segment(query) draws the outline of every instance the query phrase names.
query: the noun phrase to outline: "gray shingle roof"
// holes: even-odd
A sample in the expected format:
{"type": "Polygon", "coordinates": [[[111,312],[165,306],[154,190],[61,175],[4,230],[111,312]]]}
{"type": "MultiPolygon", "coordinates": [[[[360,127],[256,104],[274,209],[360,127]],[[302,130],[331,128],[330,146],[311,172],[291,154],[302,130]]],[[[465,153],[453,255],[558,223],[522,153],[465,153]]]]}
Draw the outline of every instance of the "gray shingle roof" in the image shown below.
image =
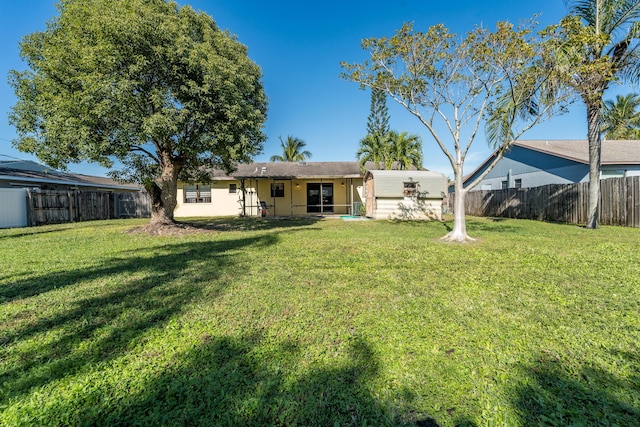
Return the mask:
{"type": "Polygon", "coordinates": [[[30,162],[41,167],[41,170],[29,164],[23,165],[16,163],[4,162],[0,167],[0,180],[7,181],[27,186],[34,185],[48,184],[62,186],[72,186],[122,190],[139,190],[140,186],[136,184],[132,184],[120,183],[110,178],[93,176],[80,174],[67,173],[56,171],[33,162],[30,162]],[[13,165],[24,167],[19,169],[8,167],[13,165]]]}
{"type": "MultiPolygon", "coordinates": [[[[568,159],[585,164],[589,164],[588,145],[588,140],[533,140],[529,141],[517,141],[513,145],[568,159]]],[[[604,140],[602,143],[602,165],[629,164],[640,164],[640,140],[604,140]]]]}
{"type": "Polygon", "coordinates": [[[263,163],[258,163],[242,164],[238,165],[237,171],[229,175],[235,178],[337,178],[357,178],[362,176],[359,167],[358,162],[267,162],[263,163]]]}

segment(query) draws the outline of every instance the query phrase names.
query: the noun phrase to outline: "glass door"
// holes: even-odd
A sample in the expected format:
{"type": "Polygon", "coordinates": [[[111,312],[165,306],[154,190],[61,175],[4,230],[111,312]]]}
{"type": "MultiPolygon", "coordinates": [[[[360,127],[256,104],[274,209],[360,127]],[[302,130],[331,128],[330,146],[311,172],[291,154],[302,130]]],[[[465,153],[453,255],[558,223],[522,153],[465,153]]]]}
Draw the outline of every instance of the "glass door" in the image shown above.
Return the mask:
{"type": "Polygon", "coordinates": [[[307,183],[307,213],[330,213],[334,212],[333,201],[334,203],[333,183],[307,183]]]}

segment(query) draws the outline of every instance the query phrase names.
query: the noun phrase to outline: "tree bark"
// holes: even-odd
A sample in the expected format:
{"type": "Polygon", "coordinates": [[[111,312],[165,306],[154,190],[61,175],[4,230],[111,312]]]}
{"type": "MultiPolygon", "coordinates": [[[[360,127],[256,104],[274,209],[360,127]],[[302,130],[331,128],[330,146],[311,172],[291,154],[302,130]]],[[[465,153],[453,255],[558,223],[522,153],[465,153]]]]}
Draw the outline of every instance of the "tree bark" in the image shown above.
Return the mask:
{"type": "Polygon", "coordinates": [[[169,153],[163,153],[161,156],[161,163],[162,171],[160,176],[156,181],[148,183],[145,187],[151,197],[152,205],[151,219],[149,226],[152,227],[160,226],[175,225],[174,216],[174,211],[177,204],[177,188],[178,176],[181,169],[181,164],[169,153]]]}
{"type": "Polygon", "coordinates": [[[598,228],[599,203],[600,195],[600,180],[601,158],[601,142],[600,119],[600,104],[587,103],[588,135],[589,157],[589,185],[588,208],[588,212],[586,228],[593,229],[598,228]]]}
{"type": "Polygon", "coordinates": [[[453,228],[448,234],[441,238],[441,240],[446,241],[464,242],[471,241],[476,241],[467,234],[466,227],[465,198],[466,192],[463,186],[463,179],[462,170],[454,172],[454,217],[453,228]]]}

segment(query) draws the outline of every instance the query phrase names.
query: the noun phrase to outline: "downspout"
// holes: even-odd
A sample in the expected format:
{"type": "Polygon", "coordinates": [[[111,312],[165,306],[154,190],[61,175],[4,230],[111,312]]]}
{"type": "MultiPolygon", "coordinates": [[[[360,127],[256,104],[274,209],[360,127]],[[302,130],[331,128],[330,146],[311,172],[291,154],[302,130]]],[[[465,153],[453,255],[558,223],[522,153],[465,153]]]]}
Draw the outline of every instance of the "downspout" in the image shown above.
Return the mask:
{"type": "Polygon", "coordinates": [[[242,202],[242,216],[245,217],[246,217],[246,195],[245,182],[244,178],[242,179],[241,180],[242,202]]]}
{"type": "Polygon", "coordinates": [[[320,182],[320,213],[321,215],[324,214],[324,210],[323,199],[324,199],[323,194],[323,181],[321,177],[320,182]]]}

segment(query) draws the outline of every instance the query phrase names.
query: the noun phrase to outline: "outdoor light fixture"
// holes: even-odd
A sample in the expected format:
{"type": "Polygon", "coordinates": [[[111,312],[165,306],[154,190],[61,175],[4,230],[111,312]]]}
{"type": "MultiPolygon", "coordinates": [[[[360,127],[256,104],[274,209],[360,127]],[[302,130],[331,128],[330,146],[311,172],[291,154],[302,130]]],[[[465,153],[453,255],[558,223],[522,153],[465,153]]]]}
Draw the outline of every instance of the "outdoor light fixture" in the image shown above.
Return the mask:
{"type": "Polygon", "coordinates": [[[296,183],[296,188],[299,189],[300,188],[300,184],[298,183],[296,183]]]}
{"type": "Polygon", "coordinates": [[[344,182],[342,182],[341,185],[343,188],[345,186],[344,182]]]}

